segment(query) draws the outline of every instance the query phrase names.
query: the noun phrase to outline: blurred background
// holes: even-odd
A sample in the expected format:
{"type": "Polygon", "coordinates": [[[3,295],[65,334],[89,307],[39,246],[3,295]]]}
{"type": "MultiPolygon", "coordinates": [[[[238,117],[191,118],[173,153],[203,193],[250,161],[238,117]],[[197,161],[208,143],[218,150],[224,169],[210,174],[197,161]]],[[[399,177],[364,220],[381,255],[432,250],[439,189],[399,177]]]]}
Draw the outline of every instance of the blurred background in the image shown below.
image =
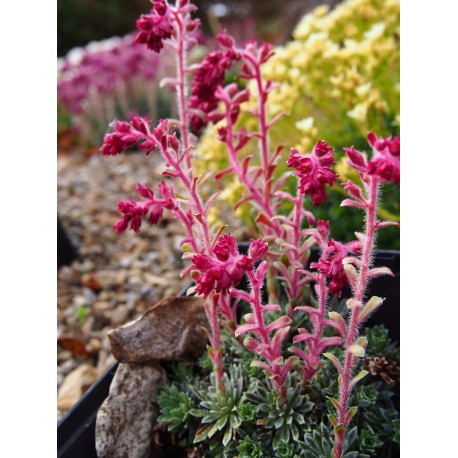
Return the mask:
{"type": "MultiPolygon", "coordinates": [[[[289,0],[282,2],[275,0],[228,0],[222,1],[198,0],[194,2],[199,8],[197,15],[203,21],[204,31],[208,34],[212,34],[220,27],[225,27],[232,32],[237,28],[242,32],[252,36],[253,32],[260,38],[276,44],[281,43],[289,38],[292,30],[301,16],[318,5],[325,3],[332,5],[336,4],[337,0],[329,0],[325,2],[318,0],[289,0]],[[248,30],[242,26],[247,23],[251,25],[248,30]]],[[[135,22],[139,15],[149,11],[149,2],[145,0],[112,0],[105,2],[94,0],[58,0],[57,4],[58,18],[58,56],[63,58],[73,47],[83,46],[92,41],[98,41],[114,36],[122,36],[135,31],[135,22]]]]}

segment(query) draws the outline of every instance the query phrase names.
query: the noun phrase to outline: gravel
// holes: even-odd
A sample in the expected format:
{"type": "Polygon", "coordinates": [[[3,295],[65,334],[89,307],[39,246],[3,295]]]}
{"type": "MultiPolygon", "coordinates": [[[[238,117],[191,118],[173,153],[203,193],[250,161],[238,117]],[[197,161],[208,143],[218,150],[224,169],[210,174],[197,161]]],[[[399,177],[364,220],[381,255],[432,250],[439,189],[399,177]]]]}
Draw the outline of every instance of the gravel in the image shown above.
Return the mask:
{"type": "Polygon", "coordinates": [[[97,154],[85,154],[82,150],[74,149],[68,152],[58,154],[58,215],[69,237],[78,248],[78,257],[71,264],[58,268],[57,313],[57,361],[58,419],[62,416],[73,402],[90,387],[87,377],[83,380],[73,375],[81,365],[89,365],[95,368],[93,382],[114,363],[106,332],[136,318],[163,297],[176,295],[190,280],[178,278],[182,265],[179,243],[184,233],[181,224],[171,218],[162,219],[158,226],[143,225],[139,233],[128,232],[118,235],[113,229],[113,225],[120,216],[115,207],[118,200],[138,198],[134,188],[137,182],[148,183],[153,187],[161,181],[162,159],[154,153],[148,156],[135,152],[107,158],[97,154]],[[59,400],[62,386],[67,380],[67,384],[82,384],[73,390],[66,387],[65,392],[79,393],[69,402],[67,395],[65,402],[59,400]]]}

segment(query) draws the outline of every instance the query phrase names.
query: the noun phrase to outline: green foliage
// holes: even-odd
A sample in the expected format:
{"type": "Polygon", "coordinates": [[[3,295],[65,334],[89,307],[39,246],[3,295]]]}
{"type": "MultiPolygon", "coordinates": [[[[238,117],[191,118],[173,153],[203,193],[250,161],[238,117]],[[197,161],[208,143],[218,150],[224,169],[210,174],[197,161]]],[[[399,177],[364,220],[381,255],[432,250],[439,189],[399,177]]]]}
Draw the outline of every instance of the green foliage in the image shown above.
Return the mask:
{"type": "Polygon", "coordinates": [[[262,458],[265,456],[265,452],[262,448],[259,442],[253,440],[249,438],[245,438],[240,441],[237,447],[239,454],[239,458],[262,458]]]}
{"type": "Polygon", "coordinates": [[[374,433],[374,432],[369,426],[367,429],[363,429],[361,433],[359,442],[361,451],[365,452],[371,455],[375,453],[376,449],[382,447],[383,443],[374,433]]]}
{"type": "Polygon", "coordinates": [[[367,356],[371,357],[381,355],[383,354],[386,358],[397,360],[399,359],[399,347],[395,343],[391,342],[389,336],[387,328],[382,325],[376,325],[371,328],[367,328],[366,333],[366,337],[368,341],[367,356]]]}
{"type": "MultiPolygon", "coordinates": [[[[312,430],[307,431],[304,436],[304,441],[301,446],[304,458],[333,458],[332,448],[333,450],[332,440],[334,435],[333,430],[322,423],[319,427],[312,430]]],[[[347,434],[346,440],[344,448],[343,458],[356,458],[361,455],[356,451],[352,450],[357,445],[358,439],[357,427],[353,427],[347,434]]]]}
{"type": "Polygon", "coordinates": [[[175,429],[181,426],[185,427],[189,425],[190,411],[192,407],[192,400],[186,393],[182,391],[175,385],[165,385],[162,389],[157,399],[161,414],[158,418],[158,422],[167,423],[169,431],[175,429]]]}
{"type": "Polygon", "coordinates": [[[224,446],[228,444],[242,422],[242,420],[237,410],[238,405],[241,401],[243,390],[243,379],[240,366],[236,365],[231,367],[229,373],[224,374],[223,381],[225,388],[224,393],[214,389],[214,382],[208,392],[203,394],[197,391],[193,391],[200,400],[200,409],[191,409],[190,414],[195,417],[200,418],[203,425],[196,434],[194,441],[196,443],[212,438],[216,435],[215,439],[217,443],[221,441],[224,446]]]}
{"type": "MultiPolygon", "coordinates": [[[[322,369],[306,384],[301,377],[299,366],[287,378],[287,400],[283,403],[274,391],[270,382],[262,371],[248,373],[251,354],[234,340],[224,334],[223,339],[225,358],[224,393],[217,393],[214,382],[207,382],[211,367],[205,354],[196,364],[170,363],[167,367],[170,382],[162,390],[157,401],[160,408],[159,421],[164,423],[178,435],[180,444],[185,448],[199,443],[202,447],[204,456],[213,458],[238,457],[294,458],[299,457],[332,457],[333,429],[328,415],[335,415],[335,409],[329,398],[336,398],[338,391],[336,369],[330,361],[324,360],[322,369]]],[[[380,457],[392,457],[399,453],[399,413],[396,407],[399,385],[389,384],[368,375],[358,382],[352,393],[350,405],[358,407],[347,431],[343,457],[350,458],[375,456],[380,457]]],[[[378,326],[366,332],[370,350],[371,342],[377,342],[377,355],[396,354],[398,347],[390,341],[384,327],[378,326]]],[[[371,356],[368,351],[355,368],[356,375],[371,356]]],[[[342,348],[329,348],[330,353],[342,358],[342,348]]]]}
{"type": "Polygon", "coordinates": [[[356,390],[355,396],[358,402],[358,405],[363,406],[368,406],[376,402],[378,396],[378,392],[374,385],[361,385],[356,390]]]}
{"type": "Polygon", "coordinates": [[[393,428],[394,432],[393,441],[397,443],[398,444],[400,444],[400,420],[398,419],[394,420],[393,421],[393,428]]]}
{"type": "Polygon", "coordinates": [[[83,324],[85,321],[88,315],[91,311],[91,309],[89,306],[85,305],[81,305],[76,308],[75,313],[77,319],[80,324],[83,324]]]}
{"type": "Polygon", "coordinates": [[[272,446],[274,450],[277,450],[280,444],[298,440],[301,429],[305,423],[305,416],[310,412],[313,407],[313,403],[309,401],[301,392],[302,388],[298,380],[288,376],[287,383],[286,403],[272,391],[269,387],[257,382],[251,384],[250,389],[246,394],[246,398],[255,404],[258,404],[260,416],[258,423],[262,424],[265,429],[270,429],[272,438],[272,446]]]}
{"type": "Polygon", "coordinates": [[[127,2],[120,0],[112,0],[108,2],[99,2],[95,0],[57,0],[57,47],[58,55],[61,56],[68,52],[72,47],[85,45],[89,42],[104,39],[108,37],[124,35],[135,30],[135,21],[141,13],[148,13],[148,4],[141,0],[131,0],[127,2]]]}

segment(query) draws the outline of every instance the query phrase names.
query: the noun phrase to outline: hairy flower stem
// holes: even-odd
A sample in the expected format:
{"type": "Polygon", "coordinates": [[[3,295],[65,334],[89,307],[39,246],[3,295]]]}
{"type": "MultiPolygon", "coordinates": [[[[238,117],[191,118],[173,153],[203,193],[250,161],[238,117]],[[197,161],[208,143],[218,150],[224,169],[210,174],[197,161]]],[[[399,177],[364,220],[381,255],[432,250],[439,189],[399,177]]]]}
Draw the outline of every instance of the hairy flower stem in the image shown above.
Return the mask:
{"type": "Polygon", "coordinates": [[[254,321],[257,326],[256,334],[257,334],[261,341],[267,348],[264,355],[269,364],[269,370],[272,374],[271,381],[282,402],[286,402],[286,387],[285,380],[287,372],[282,375],[281,366],[275,364],[275,360],[281,355],[281,348],[273,346],[268,334],[264,320],[262,310],[262,291],[263,282],[259,280],[253,271],[247,273],[252,288],[251,301],[251,306],[254,317],[254,321]]]}
{"type": "MultiPolygon", "coordinates": [[[[316,321],[314,323],[313,336],[311,340],[311,345],[309,346],[311,354],[319,360],[320,352],[318,347],[319,341],[322,336],[324,325],[327,301],[328,297],[326,283],[326,277],[323,275],[318,275],[318,297],[319,305],[318,312],[315,316],[316,321]]],[[[317,368],[311,368],[313,371],[313,373],[316,372],[317,368]]]]}
{"type": "MultiPolygon", "coordinates": [[[[188,106],[187,95],[186,72],[186,35],[185,25],[179,12],[174,12],[173,16],[177,26],[175,29],[177,34],[176,39],[176,52],[177,80],[177,92],[179,119],[180,123],[181,139],[182,147],[185,152],[190,147],[189,141],[188,118],[187,108],[188,106]]],[[[186,154],[186,165],[189,170],[191,167],[191,158],[189,154],[186,154]]]]}
{"type": "Polygon", "coordinates": [[[300,302],[302,295],[302,290],[299,279],[301,275],[299,271],[296,267],[298,264],[302,264],[299,249],[301,242],[301,230],[303,214],[303,207],[304,195],[298,190],[295,202],[293,226],[293,237],[292,244],[294,247],[291,254],[290,261],[293,265],[291,276],[289,278],[289,285],[287,289],[287,293],[289,298],[288,305],[288,311],[287,309],[288,316],[292,317],[294,312],[294,306],[300,302]]]}
{"type": "Polygon", "coordinates": [[[262,211],[264,211],[271,221],[273,230],[277,236],[281,236],[281,228],[277,221],[272,219],[275,215],[275,211],[272,209],[269,196],[263,196],[255,185],[243,170],[241,165],[237,157],[234,139],[234,125],[231,116],[231,104],[229,100],[225,100],[226,109],[227,135],[226,144],[229,155],[230,162],[233,169],[242,183],[251,195],[253,200],[257,202],[262,211]]]}
{"type": "MultiPolygon", "coordinates": [[[[197,191],[196,181],[190,168],[187,173],[182,168],[180,159],[174,157],[167,148],[163,148],[161,144],[161,153],[168,164],[173,167],[177,177],[180,179],[186,188],[191,198],[196,211],[199,216],[198,221],[201,226],[205,253],[209,255],[211,250],[210,231],[207,216],[207,212],[197,191]]],[[[186,158],[190,156],[188,153],[185,153],[186,158]]]]}
{"type": "Polygon", "coordinates": [[[348,349],[356,343],[359,331],[359,313],[367,285],[368,274],[375,242],[377,207],[379,188],[379,184],[376,177],[370,177],[368,186],[369,196],[368,206],[366,210],[366,222],[364,243],[362,248],[361,263],[359,270],[356,286],[353,297],[358,305],[351,309],[350,321],[346,337],[346,345],[343,370],[339,387],[339,402],[340,406],[338,423],[343,424],[343,430],[336,434],[334,452],[334,458],[341,458],[345,439],[345,434],[349,421],[347,418],[347,412],[349,400],[352,388],[351,384],[351,380],[353,368],[358,358],[348,349]]]}
{"type": "Polygon", "coordinates": [[[220,391],[224,391],[223,374],[224,374],[223,367],[221,337],[221,326],[219,320],[218,313],[219,305],[218,307],[219,298],[219,294],[213,294],[205,301],[205,311],[211,327],[211,332],[208,336],[210,341],[210,346],[208,349],[209,355],[212,362],[214,371],[216,388],[220,391]]]}
{"type": "Polygon", "coordinates": [[[266,101],[267,97],[265,91],[259,63],[252,59],[248,53],[244,53],[244,57],[251,63],[254,71],[254,78],[256,82],[258,93],[258,109],[259,129],[259,143],[264,180],[263,186],[264,190],[264,197],[266,201],[270,199],[269,192],[269,188],[268,183],[271,177],[272,173],[270,170],[269,151],[269,141],[267,120],[266,107],[266,101]]]}

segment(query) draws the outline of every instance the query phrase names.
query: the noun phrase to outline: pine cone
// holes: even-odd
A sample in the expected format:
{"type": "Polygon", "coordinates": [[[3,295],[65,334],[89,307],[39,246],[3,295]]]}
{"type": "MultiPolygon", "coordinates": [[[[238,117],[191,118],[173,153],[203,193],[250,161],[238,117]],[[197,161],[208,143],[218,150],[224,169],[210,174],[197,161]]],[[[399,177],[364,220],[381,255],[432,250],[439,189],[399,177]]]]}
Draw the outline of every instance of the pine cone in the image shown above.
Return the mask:
{"type": "Polygon", "coordinates": [[[364,361],[364,368],[373,376],[378,376],[383,379],[384,382],[388,384],[394,384],[395,382],[399,382],[400,376],[400,369],[396,361],[387,360],[384,356],[380,356],[369,359],[364,361]]]}

